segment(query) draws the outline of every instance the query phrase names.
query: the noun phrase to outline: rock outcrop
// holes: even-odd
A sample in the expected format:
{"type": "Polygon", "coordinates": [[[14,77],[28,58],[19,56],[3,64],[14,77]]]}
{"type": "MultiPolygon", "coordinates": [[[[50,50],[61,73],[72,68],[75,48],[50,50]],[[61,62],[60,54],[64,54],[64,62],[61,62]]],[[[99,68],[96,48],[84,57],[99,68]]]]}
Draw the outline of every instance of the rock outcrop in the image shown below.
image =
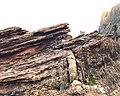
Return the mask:
{"type": "MultiPolygon", "coordinates": [[[[64,96],[65,94],[69,93],[68,96],[74,95],[74,93],[70,93],[77,89],[72,88],[75,82],[80,82],[79,84],[95,85],[97,84],[103,86],[103,88],[106,88],[104,94],[112,93],[119,84],[120,80],[120,60],[119,62],[120,56],[120,47],[119,43],[96,31],[89,34],[84,34],[79,36],[75,38],[67,34],[70,30],[67,23],[45,28],[33,32],[29,32],[18,27],[13,27],[5,29],[0,31],[0,94],[4,96],[5,95],[14,95],[19,94],[16,96],[31,96],[26,94],[33,91],[36,93],[40,93],[37,95],[43,94],[47,94],[43,92],[52,92],[56,94],[60,94],[64,96]],[[65,93],[60,90],[66,90],[65,93]],[[45,89],[45,91],[41,90],[45,89]]],[[[82,91],[85,93],[77,93],[80,94],[86,94],[86,91],[82,91]]],[[[83,90],[87,87],[78,87],[84,89],[79,90],[83,90]]],[[[36,94],[32,96],[37,96],[36,94]]],[[[86,85],[81,85],[84,86],[86,85]]]]}
{"type": "Polygon", "coordinates": [[[120,39],[120,4],[119,4],[115,6],[110,10],[112,11],[108,12],[104,12],[101,17],[101,20],[99,29],[100,33],[103,33],[114,39],[116,38],[117,40],[120,39]]]}

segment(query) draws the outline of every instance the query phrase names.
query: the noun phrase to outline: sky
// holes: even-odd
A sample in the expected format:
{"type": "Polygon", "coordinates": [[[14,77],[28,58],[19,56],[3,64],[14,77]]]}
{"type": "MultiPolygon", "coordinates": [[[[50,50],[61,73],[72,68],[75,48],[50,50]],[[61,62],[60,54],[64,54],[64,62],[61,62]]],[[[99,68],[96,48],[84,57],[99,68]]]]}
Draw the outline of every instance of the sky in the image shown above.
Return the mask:
{"type": "Polygon", "coordinates": [[[69,26],[71,30],[71,32],[70,34],[74,37],[78,35],[79,35],[80,31],[85,31],[85,33],[89,33],[93,31],[98,29],[100,21],[101,16],[104,11],[109,10],[115,5],[119,3],[120,3],[120,0],[0,0],[0,30],[4,29],[5,28],[16,26],[18,26],[24,29],[31,31],[35,31],[42,28],[47,27],[61,23],[67,23],[71,24],[69,26]]]}

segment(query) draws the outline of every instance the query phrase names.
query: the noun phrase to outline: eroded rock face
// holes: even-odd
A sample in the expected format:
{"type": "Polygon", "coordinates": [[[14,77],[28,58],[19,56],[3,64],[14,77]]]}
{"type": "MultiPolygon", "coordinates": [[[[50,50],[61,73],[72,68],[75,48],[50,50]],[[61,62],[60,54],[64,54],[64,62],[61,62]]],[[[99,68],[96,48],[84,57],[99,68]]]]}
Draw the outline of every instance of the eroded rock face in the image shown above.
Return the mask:
{"type": "MultiPolygon", "coordinates": [[[[66,39],[70,37],[67,34],[69,31],[67,24],[60,24],[58,25],[42,29],[32,33],[28,33],[21,35],[23,36],[12,37],[5,40],[1,39],[0,53],[0,93],[5,93],[15,91],[25,90],[33,88],[33,86],[36,88],[43,86],[51,87],[59,90],[67,88],[69,84],[68,69],[67,61],[66,57],[68,53],[67,51],[61,50],[54,50],[54,48],[57,44],[58,43],[62,43],[62,40],[68,40],[66,39]]],[[[13,34],[11,31],[10,34],[13,34]]]]}
{"type": "Polygon", "coordinates": [[[108,12],[104,12],[102,15],[99,29],[100,33],[106,34],[107,35],[114,39],[115,38],[120,39],[120,4],[119,4],[115,6],[110,10],[112,11],[108,12]]]}
{"type": "MultiPolygon", "coordinates": [[[[113,64],[117,61],[115,60],[119,60],[120,56],[120,48],[119,43],[109,38],[104,35],[102,35],[97,32],[93,32],[93,33],[86,35],[80,36],[71,40],[68,40],[70,41],[63,44],[58,45],[58,49],[71,50],[75,55],[77,63],[78,79],[83,81],[84,82],[89,82],[92,77],[89,77],[88,75],[90,72],[92,76],[93,75],[94,78],[101,80],[103,80],[102,83],[103,85],[115,85],[114,82],[117,82],[116,85],[119,81],[120,80],[116,78],[119,78],[120,74],[116,74],[120,72],[120,70],[117,69],[120,67],[119,64],[115,65],[113,64]],[[115,78],[113,79],[109,80],[111,79],[109,78],[115,78]],[[116,68],[117,66],[118,68],[116,68]],[[108,71],[109,69],[109,73],[108,71]],[[111,74],[110,72],[111,70],[111,74]],[[82,80],[81,78],[82,76],[82,80]]],[[[113,86],[109,86],[111,87],[113,86]]],[[[101,84],[101,81],[100,82],[101,84]]]]}
{"type": "MultiPolygon", "coordinates": [[[[120,78],[120,66],[119,62],[120,56],[120,48],[119,43],[98,32],[92,32],[91,34],[81,35],[73,39],[70,35],[66,34],[70,31],[67,23],[63,24],[59,24],[54,26],[41,29],[37,31],[31,32],[26,31],[18,27],[14,27],[3,30],[0,33],[0,94],[8,94],[9,96],[14,93],[17,94],[22,94],[24,91],[24,94],[28,94],[30,90],[39,90],[34,92],[37,94],[41,92],[42,95],[42,89],[49,90],[66,90],[67,93],[60,93],[63,94],[73,94],[67,91],[73,90],[72,92],[80,88],[80,90],[84,90],[84,94],[86,91],[81,87],[69,89],[72,83],[73,86],[75,81],[83,83],[90,85],[98,84],[104,87],[107,86],[109,87],[105,94],[112,92],[111,87],[113,91],[120,81],[119,76],[120,78]],[[8,37],[3,38],[7,35],[8,37]]],[[[82,92],[78,94],[83,94],[82,92]]]]}

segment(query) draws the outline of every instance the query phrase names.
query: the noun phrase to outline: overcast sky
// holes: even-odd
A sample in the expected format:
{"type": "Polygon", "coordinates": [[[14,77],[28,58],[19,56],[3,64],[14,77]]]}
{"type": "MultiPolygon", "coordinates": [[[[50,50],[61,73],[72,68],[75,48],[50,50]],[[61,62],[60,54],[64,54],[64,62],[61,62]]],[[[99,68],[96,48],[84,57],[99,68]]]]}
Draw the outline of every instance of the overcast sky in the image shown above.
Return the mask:
{"type": "Polygon", "coordinates": [[[70,25],[71,33],[73,36],[77,36],[79,34],[80,30],[89,33],[97,29],[99,29],[98,28],[100,21],[100,17],[102,13],[106,10],[108,10],[113,6],[119,3],[120,1],[120,0],[0,0],[0,29],[3,29],[8,27],[17,26],[21,27],[30,31],[37,30],[41,28],[47,27],[61,23],[69,23],[70,25]]]}

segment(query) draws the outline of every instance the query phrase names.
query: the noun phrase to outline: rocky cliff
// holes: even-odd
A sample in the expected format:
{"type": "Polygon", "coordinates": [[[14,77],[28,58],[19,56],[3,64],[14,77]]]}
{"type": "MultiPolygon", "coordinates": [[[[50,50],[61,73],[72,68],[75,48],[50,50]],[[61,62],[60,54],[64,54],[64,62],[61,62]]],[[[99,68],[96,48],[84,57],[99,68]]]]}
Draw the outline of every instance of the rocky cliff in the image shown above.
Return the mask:
{"type": "Polygon", "coordinates": [[[1,96],[82,96],[91,96],[96,95],[101,96],[108,95],[112,94],[113,96],[119,93],[120,71],[120,47],[119,43],[96,31],[89,34],[83,35],[85,34],[79,36],[75,38],[67,34],[70,30],[67,23],[62,23],[64,24],[59,24],[54,26],[41,29],[33,32],[29,32],[21,28],[17,27],[13,27],[5,29],[0,31],[0,92],[1,96]],[[117,89],[117,93],[113,92],[117,89]]]}
{"type": "Polygon", "coordinates": [[[100,33],[103,33],[114,39],[117,38],[115,39],[119,39],[120,37],[120,4],[119,4],[115,6],[110,10],[112,11],[107,12],[107,11],[102,14],[101,19],[100,25],[99,29],[100,33]]]}

